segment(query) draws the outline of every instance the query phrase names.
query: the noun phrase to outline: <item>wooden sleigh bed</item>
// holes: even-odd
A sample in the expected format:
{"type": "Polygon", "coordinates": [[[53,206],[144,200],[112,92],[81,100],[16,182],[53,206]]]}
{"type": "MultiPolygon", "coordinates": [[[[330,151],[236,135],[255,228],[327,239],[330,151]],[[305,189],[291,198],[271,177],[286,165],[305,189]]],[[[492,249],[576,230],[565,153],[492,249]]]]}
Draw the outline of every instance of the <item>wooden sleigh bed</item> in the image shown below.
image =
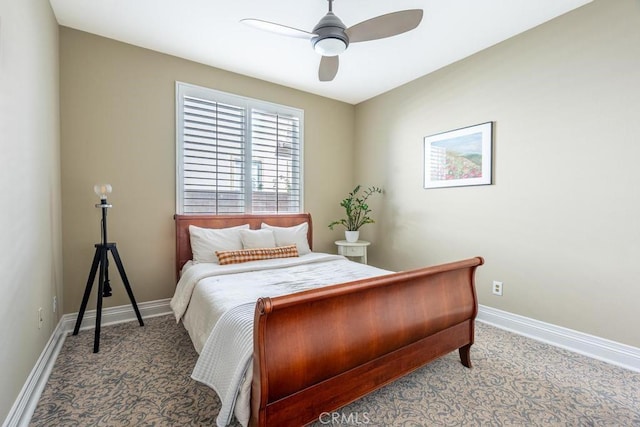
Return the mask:
{"type": "MultiPolygon", "coordinates": [[[[251,388],[251,426],[300,426],[316,421],[321,414],[333,411],[456,349],[464,366],[471,368],[470,349],[474,341],[474,322],[477,312],[477,300],[474,281],[475,270],[484,260],[478,257],[467,260],[344,283],[282,296],[259,299],[256,307],[254,325],[253,376],[251,388]]],[[[308,241],[312,243],[311,218],[309,214],[206,216],[176,215],[176,268],[178,272],[192,256],[189,240],[189,225],[207,228],[222,228],[246,224],[257,230],[263,222],[274,226],[287,227],[309,222],[308,241]]]]}

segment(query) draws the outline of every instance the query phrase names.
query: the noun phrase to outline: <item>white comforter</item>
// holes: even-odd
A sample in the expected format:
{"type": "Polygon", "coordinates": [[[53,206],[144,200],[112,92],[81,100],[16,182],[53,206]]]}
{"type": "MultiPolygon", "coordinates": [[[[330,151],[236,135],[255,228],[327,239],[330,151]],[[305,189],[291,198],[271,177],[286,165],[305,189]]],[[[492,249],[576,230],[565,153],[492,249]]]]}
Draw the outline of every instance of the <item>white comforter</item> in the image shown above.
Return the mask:
{"type": "Polygon", "coordinates": [[[249,395],[251,380],[251,367],[253,311],[258,298],[282,295],[318,287],[386,274],[391,272],[351,261],[341,256],[318,253],[311,253],[297,258],[274,259],[227,265],[207,264],[194,264],[182,275],[171,303],[177,321],[182,320],[200,356],[194,370],[193,378],[210,386],[217,392],[222,402],[222,407],[216,423],[221,427],[230,423],[232,410],[240,422],[246,426],[249,418],[249,395]],[[236,330],[224,330],[232,326],[236,330]]]}

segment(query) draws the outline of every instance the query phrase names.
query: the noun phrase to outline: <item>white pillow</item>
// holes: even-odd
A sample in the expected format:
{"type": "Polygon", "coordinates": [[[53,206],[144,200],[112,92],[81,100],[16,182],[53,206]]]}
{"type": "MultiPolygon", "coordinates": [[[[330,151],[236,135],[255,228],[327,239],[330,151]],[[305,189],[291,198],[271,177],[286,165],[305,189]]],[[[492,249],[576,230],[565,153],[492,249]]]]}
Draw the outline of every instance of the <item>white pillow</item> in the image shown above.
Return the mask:
{"type": "Polygon", "coordinates": [[[296,244],[298,252],[300,256],[307,254],[311,252],[308,242],[307,236],[308,228],[308,223],[305,222],[296,226],[288,227],[278,227],[269,225],[265,223],[261,223],[261,229],[268,229],[273,231],[277,248],[278,247],[296,244]]]}
{"type": "Polygon", "coordinates": [[[276,248],[276,244],[274,234],[272,230],[264,229],[258,230],[240,230],[240,234],[242,243],[244,249],[271,248],[276,248]]]}
{"type": "Polygon", "coordinates": [[[191,248],[194,262],[201,263],[219,263],[215,251],[238,250],[242,249],[242,243],[240,234],[240,230],[249,228],[248,223],[240,226],[218,229],[203,228],[192,225],[189,226],[191,248]]]}

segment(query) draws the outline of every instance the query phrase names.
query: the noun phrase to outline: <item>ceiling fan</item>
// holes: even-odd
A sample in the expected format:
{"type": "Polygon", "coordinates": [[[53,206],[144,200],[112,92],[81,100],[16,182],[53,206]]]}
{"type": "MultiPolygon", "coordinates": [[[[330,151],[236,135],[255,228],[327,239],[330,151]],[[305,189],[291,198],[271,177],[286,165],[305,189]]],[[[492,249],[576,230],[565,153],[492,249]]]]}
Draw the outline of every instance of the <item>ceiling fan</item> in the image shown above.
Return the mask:
{"type": "Polygon", "coordinates": [[[398,35],[416,28],[421,22],[423,15],[423,9],[413,9],[394,12],[382,15],[366,20],[347,28],[339,18],[332,11],[333,0],[329,0],[329,11],[310,32],[271,22],[258,19],[242,19],[241,22],[260,29],[286,36],[311,40],[310,41],[315,51],[322,55],[318,73],[319,81],[332,81],[337,73],[339,65],[338,55],[345,51],[350,43],[375,40],[398,35]]]}

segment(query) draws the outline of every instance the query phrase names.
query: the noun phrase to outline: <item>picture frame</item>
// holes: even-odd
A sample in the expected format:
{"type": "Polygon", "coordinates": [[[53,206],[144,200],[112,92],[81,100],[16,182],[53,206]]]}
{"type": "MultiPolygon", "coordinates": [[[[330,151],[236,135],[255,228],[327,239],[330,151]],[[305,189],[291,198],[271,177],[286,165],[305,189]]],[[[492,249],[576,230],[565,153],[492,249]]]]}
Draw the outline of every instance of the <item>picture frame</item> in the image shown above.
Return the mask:
{"type": "Polygon", "coordinates": [[[492,157],[493,135],[493,121],[479,124],[424,137],[424,189],[450,187],[485,185],[492,185],[492,157]]]}

